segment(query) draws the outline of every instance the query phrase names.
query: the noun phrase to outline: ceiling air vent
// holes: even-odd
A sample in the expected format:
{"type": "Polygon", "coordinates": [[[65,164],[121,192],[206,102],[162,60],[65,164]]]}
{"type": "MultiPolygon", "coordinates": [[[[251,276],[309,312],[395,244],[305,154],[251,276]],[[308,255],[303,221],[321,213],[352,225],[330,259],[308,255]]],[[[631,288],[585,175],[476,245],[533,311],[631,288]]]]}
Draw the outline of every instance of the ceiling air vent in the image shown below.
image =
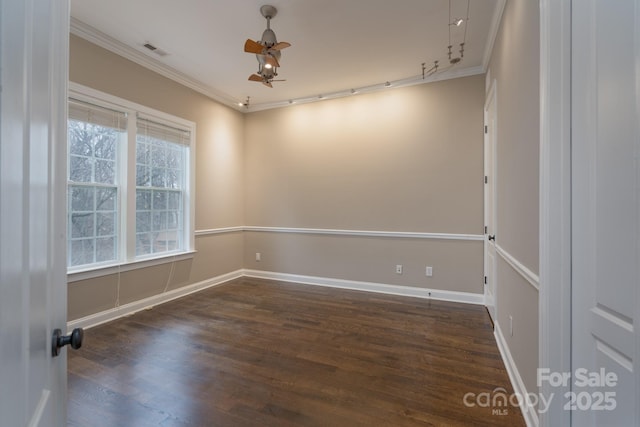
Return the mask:
{"type": "Polygon", "coordinates": [[[168,52],[164,51],[165,50],[160,49],[153,45],[147,42],[143,46],[152,52],[160,56],[164,56],[168,55],[168,52]]]}

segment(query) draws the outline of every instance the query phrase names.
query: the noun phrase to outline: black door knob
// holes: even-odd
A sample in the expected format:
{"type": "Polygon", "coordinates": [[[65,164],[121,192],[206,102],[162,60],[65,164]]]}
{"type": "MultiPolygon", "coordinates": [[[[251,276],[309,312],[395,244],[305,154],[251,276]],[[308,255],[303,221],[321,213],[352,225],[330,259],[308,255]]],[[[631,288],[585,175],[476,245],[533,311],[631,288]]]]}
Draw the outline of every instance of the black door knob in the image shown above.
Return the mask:
{"type": "Polygon", "coordinates": [[[489,235],[488,238],[489,241],[495,241],[495,235],[489,235]]]}
{"type": "Polygon", "coordinates": [[[75,328],[70,335],[63,336],[61,329],[56,329],[53,331],[52,342],[52,356],[55,357],[60,354],[60,349],[65,346],[70,345],[74,349],[79,349],[82,344],[84,332],[82,328],[75,328]]]}

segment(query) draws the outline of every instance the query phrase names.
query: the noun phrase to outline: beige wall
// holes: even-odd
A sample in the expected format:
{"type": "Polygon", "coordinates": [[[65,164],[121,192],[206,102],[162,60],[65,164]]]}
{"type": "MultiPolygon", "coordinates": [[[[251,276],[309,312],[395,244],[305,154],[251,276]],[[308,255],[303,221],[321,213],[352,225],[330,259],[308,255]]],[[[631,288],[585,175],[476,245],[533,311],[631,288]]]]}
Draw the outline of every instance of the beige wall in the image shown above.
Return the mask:
{"type": "MultiPolygon", "coordinates": [[[[501,248],[534,274],[538,274],[539,231],[538,227],[539,195],[538,191],[539,169],[539,5],[537,1],[523,0],[509,0],[506,5],[490,63],[488,73],[497,83],[497,199],[498,203],[497,214],[496,241],[501,248]]],[[[536,369],[538,365],[538,291],[527,280],[499,256],[497,267],[497,321],[528,391],[536,392],[536,369]],[[513,337],[509,332],[509,315],[513,318],[513,337]]]]}
{"type": "Polygon", "coordinates": [[[243,213],[243,201],[242,197],[243,181],[242,165],[243,161],[244,119],[242,114],[218,103],[203,95],[119,56],[75,36],[71,35],[69,80],[154,109],[192,121],[196,123],[196,213],[196,229],[206,229],[242,225],[243,213]]]}
{"type": "MultiPolygon", "coordinates": [[[[244,118],[242,114],[108,51],[72,35],[70,39],[70,81],[77,83],[192,121],[196,123],[196,160],[195,229],[200,230],[243,225],[243,172],[244,118]]],[[[193,259],[124,273],[119,278],[115,275],[69,283],[68,316],[71,320],[161,293],[165,290],[187,285],[241,269],[243,240],[242,232],[229,234],[196,236],[195,243],[197,253],[193,259]]]]}
{"type": "MultiPolygon", "coordinates": [[[[245,220],[247,226],[467,234],[483,234],[483,127],[484,76],[464,78],[249,114],[245,126],[245,220]]],[[[298,274],[477,293],[482,293],[483,270],[481,242],[373,237],[294,235],[245,232],[245,264],[247,268],[298,274]],[[435,270],[432,278],[425,277],[425,268],[428,264],[435,270]],[[403,275],[394,274],[396,263],[404,266],[403,275]],[[263,261],[255,262],[255,252],[261,252],[263,261]]]]}
{"type": "Polygon", "coordinates": [[[482,241],[465,241],[379,237],[319,235],[261,232],[246,232],[245,237],[245,267],[251,269],[317,277],[378,283],[461,292],[482,293],[483,255],[482,241]],[[425,265],[433,266],[434,277],[425,277],[425,265]],[[403,264],[403,274],[398,276],[395,272],[396,264],[403,264]],[[255,252],[261,253],[261,261],[255,261],[255,252]]]}
{"type": "Polygon", "coordinates": [[[482,212],[483,142],[482,135],[484,91],[484,77],[476,76],[465,78],[249,114],[246,120],[246,185],[245,200],[247,225],[372,230],[481,234],[483,225],[482,212]]]}

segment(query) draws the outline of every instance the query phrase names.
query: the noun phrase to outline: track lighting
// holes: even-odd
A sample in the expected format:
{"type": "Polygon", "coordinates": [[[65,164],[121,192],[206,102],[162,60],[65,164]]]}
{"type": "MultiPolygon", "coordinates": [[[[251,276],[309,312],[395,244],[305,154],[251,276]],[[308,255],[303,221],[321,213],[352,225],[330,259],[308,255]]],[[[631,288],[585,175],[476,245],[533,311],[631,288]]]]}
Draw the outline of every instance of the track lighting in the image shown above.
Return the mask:
{"type": "Polygon", "coordinates": [[[449,40],[446,53],[449,65],[443,68],[439,68],[439,60],[435,60],[433,66],[427,70],[426,63],[422,63],[422,79],[439,72],[445,72],[462,61],[464,57],[467,32],[467,26],[469,19],[470,0],[467,0],[466,11],[466,18],[452,18],[452,0],[449,1],[448,41],[449,40]],[[456,33],[452,35],[452,27],[461,27],[464,23],[464,28],[460,30],[454,29],[457,33],[457,37],[461,36],[462,40],[459,44],[458,56],[454,56],[454,44],[451,39],[456,37],[456,33]]]}

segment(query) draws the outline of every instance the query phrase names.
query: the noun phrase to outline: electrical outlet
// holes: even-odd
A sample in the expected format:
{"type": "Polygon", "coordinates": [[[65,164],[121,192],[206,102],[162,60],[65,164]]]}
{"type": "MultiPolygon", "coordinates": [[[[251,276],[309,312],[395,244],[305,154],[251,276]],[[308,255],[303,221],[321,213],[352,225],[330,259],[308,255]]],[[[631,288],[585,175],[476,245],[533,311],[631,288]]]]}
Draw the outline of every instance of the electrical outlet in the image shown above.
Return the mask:
{"type": "Polygon", "coordinates": [[[433,275],[433,268],[431,266],[427,266],[426,269],[426,276],[428,277],[432,277],[433,275]]]}
{"type": "Polygon", "coordinates": [[[402,274],[403,270],[403,266],[401,265],[396,265],[396,273],[398,274],[402,274]]]}
{"type": "Polygon", "coordinates": [[[510,336],[513,336],[513,319],[511,315],[509,315],[509,326],[510,336]]]}
{"type": "Polygon", "coordinates": [[[258,262],[262,261],[261,260],[261,253],[257,252],[256,252],[255,256],[255,260],[258,262]]]}

